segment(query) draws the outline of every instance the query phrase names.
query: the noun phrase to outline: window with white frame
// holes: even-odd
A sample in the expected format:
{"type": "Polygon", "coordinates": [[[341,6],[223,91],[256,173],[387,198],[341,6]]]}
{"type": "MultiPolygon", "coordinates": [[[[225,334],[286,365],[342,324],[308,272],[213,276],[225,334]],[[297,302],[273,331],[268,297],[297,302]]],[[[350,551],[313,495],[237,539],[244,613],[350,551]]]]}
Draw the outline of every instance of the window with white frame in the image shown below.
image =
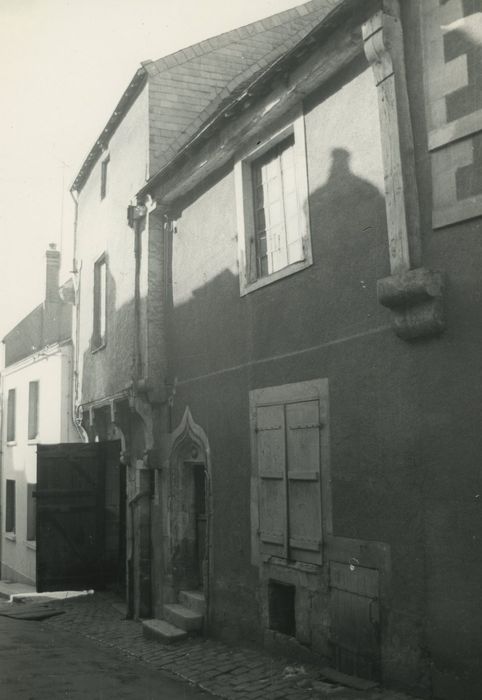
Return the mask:
{"type": "Polygon", "coordinates": [[[235,169],[238,233],[238,245],[241,295],[305,268],[312,263],[312,256],[309,229],[308,192],[304,122],[302,114],[290,124],[256,146],[237,161],[235,169]]]}
{"type": "Polygon", "coordinates": [[[95,262],[94,269],[94,293],[93,336],[92,349],[94,350],[104,346],[106,341],[106,327],[107,305],[107,263],[105,253],[95,262]]]}

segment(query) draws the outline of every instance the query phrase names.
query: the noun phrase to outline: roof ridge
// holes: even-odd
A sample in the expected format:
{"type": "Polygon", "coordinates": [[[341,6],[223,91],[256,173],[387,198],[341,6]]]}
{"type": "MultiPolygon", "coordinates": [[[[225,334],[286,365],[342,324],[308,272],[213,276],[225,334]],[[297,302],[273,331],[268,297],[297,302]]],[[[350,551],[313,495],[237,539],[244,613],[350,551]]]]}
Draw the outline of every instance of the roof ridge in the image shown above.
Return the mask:
{"type": "Polygon", "coordinates": [[[245,25],[230,30],[185,47],[151,62],[144,62],[148,71],[152,71],[152,66],[156,67],[156,73],[163,69],[181,65],[201,56],[204,56],[223,47],[227,41],[228,37],[238,36],[240,40],[248,38],[250,34],[245,33],[256,26],[261,26],[263,32],[276,28],[282,23],[278,21],[282,17],[287,20],[298,18],[302,20],[306,19],[308,15],[315,13],[322,6],[326,4],[326,0],[308,0],[310,1],[275,14],[259,19],[245,25]],[[209,46],[208,50],[198,53],[199,49],[209,46]]]}

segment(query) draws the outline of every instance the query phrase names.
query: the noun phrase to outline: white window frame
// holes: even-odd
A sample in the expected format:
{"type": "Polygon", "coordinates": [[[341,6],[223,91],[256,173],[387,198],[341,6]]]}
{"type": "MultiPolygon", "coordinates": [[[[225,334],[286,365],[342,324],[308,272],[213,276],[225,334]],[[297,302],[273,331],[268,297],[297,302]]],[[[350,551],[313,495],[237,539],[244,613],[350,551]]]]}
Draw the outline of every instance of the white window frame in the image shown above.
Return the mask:
{"type": "Polygon", "coordinates": [[[108,284],[108,264],[107,253],[103,252],[94,262],[93,275],[93,313],[92,352],[95,352],[105,347],[107,342],[107,312],[108,294],[107,290],[108,284]],[[102,289],[102,267],[104,270],[104,289],[102,289]]]}
{"type": "Polygon", "coordinates": [[[308,197],[308,180],[304,115],[301,108],[297,108],[297,115],[285,126],[243,153],[235,163],[234,168],[236,203],[239,276],[241,296],[305,269],[313,263],[310,231],[308,197]],[[254,198],[252,176],[252,163],[290,136],[294,136],[295,175],[299,206],[299,218],[304,258],[272,273],[262,277],[258,277],[257,269],[254,212],[254,198]]]}

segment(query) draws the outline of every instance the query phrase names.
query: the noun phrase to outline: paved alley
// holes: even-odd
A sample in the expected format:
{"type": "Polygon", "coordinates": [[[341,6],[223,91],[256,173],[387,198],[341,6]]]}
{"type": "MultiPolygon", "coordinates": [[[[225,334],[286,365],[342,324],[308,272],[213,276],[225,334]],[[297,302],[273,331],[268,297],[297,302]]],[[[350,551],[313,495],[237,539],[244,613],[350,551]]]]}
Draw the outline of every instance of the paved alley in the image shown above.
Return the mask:
{"type": "MultiPolygon", "coordinates": [[[[192,637],[181,643],[166,645],[144,638],[140,622],[125,619],[124,606],[114,596],[99,594],[47,603],[63,613],[43,621],[19,621],[0,616],[0,640],[2,652],[0,667],[2,682],[10,694],[0,693],[2,700],[53,700],[57,698],[135,698],[141,700],[159,698],[185,699],[204,697],[203,692],[229,700],[304,700],[331,698],[338,700],[409,700],[403,694],[377,690],[369,692],[357,691],[323,681],[317,668],[293,663],[258,650],[231,647],[215,640],[192,637]]],[[[0,609],[25,609],[30,605],[38,605],[38,600],[29,602],[27,598],[24,602],[12,603],[0,602],[0,609]]]]}
{"type": "Polygon", "coordinates": [[[41,622],[12,619],[1,616],[0,621],[0,697],[5,700],[198,700],[206,694],[132,658],[127,658],[112,649],[100,648],[84,637],[63,631],[41,622]]]}

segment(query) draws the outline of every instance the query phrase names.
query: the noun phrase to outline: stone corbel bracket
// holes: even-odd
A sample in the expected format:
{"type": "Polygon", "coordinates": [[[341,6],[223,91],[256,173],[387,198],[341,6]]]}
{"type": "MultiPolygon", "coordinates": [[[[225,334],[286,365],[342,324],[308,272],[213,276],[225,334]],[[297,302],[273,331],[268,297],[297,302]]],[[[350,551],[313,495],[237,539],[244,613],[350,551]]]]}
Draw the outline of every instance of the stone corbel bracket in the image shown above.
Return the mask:
{"type": "Polygon", "coordinates": [[[437,335],[445,329],[443,274],[425,269],[422,265],[419,204],[416,177],[413,138],[406,81],[402,26],[400,18],[399,0],[381,0],[379,9],[362,27],[365,54],[372,67],[378,94],[385,187],[385,195],[391,276],[378,281],[378,298],[381,304],[392,310],[394,331],[405,340],[437,335]]]}
{"type": "Polygon", "coordinates": [[[385,278],[378,281],[378,297],[381,304],[391,309],[393,316],[392,320],[394,329],[398,336],[406,340],[411,340],[416,338],[437,335],[445,329],[444,298],[444,277],[442,273],[430,271],[424,268],[418,268],[385,278]]]}

